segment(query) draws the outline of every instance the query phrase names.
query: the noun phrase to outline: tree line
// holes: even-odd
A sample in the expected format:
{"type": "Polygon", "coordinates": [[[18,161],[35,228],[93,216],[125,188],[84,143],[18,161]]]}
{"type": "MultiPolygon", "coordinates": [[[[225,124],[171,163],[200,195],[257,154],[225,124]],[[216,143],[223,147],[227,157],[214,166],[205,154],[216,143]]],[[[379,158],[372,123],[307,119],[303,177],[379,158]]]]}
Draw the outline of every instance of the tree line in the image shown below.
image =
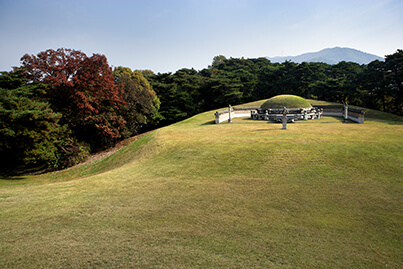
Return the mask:
{"type": "Polygon", "coordinates": [[[0,154],[4,167],[13,168],[23,165],[41,166],[46,168],[57,169],[68,167],[84,160],[92,153],[109,147],[123,139],[154,128],[176,122],[204,111],[272,97],[281,94],[295,94],[306,98],[337,102],[346,102],[350,104],[384,111],[402,115],[403,105],[403,50],[398,50],[394,54],[386,56],[385,61],[374,61],[365,66],[350,62],[341,62],[335,65],[320,63],[304,63],[299,64],[287,61],[283,63],[272,63],[266,58],[249,59],[229,58],[220,55],[214,58],[211,66],[199,71],[192,69],[181,69],[173,73],[160,73],[156,74],[149,70],[132,70],[126,67],[116,67],[112,70],[104,55],[94,54],[90,57],[80,51],[62,48],[57,50],[49,50],[33,55],[24,55],[21,59],[21,66],[9,72],[0,72],[0,154]]]}
{"type": "Polygon", "coordinates": [[[365,66],[351,62],[343,62],[333,65],[314,62],[310,63],[304,62],[299,64],[288,61],[281,63],[273,63],[265,58],[250,59],[228,58],[220,55],[214,58],[211,66],[200,71],[192,69],[181,69],[174,73],[154,74],[148,71],[146,77],[161,100],[161,113],[164,118],[163,123],[169,124],[201,112],[212,109],[268,98],[281,94],[294,94],[305,98],[350,104],[402,115],[403,107],[403,50],[398,50],[394,54],[386,56],[385,61],[374,61],[365,66]]]}

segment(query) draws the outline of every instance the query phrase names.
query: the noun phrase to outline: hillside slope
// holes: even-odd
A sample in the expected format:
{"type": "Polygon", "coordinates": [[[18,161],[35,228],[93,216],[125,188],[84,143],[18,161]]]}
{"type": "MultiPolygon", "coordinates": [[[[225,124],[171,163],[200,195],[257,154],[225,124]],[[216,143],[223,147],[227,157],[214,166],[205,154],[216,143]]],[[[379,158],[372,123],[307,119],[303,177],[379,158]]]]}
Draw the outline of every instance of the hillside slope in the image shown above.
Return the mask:
{"type": "Polygon", "coordinates": [[[343,123],[341,119],[329,117],[318,120],[289,124],[288,130],[282,130],[279,124],[235,118],[232,124],[213,124],[214,112],[210,111],[153,132],[104,159],[66,171],[35,178],[21,179],[25,184],[0,187],[0,268],[82,267],[197,268],[287,268],[304,267],[339,268],[360,267],[364,268],[385,267],[398,268],[402,266],[402,211],[403,119],[367,118],[365,124],[343,123]]]}

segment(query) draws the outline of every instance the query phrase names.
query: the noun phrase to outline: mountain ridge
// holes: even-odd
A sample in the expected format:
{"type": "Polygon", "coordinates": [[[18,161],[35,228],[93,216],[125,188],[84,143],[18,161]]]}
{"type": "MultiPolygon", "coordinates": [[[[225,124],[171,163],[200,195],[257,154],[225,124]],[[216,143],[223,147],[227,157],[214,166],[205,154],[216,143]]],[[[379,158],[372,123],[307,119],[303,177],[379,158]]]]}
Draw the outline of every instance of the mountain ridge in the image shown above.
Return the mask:
{"type": "Polygon", "coordinates": [[[350,62],[354,62],[360,64],[367,64],[375,60],[384,61],[384,58],[376,55],[363,52],[359,50],[350,48],[335,47],[333,48],[326,48],[322,50],[315,52],[311,52],[305,53],[295,56],[287,56],[265,57],[272,62],[276,63],[280,63],[288,60],[296,63],[309,62],[322,62],[330,64],[336,64],[342,61],[350,62]]]}

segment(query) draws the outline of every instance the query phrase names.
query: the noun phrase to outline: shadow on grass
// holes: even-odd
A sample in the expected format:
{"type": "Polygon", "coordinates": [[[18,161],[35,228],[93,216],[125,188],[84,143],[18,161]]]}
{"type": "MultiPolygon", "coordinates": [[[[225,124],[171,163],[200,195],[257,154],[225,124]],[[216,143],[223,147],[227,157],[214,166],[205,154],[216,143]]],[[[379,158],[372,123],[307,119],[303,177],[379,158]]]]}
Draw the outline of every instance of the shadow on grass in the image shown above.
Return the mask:
{"type": "Polygon", "coordinates": [[[211,125],[215,124],[215,120],[211,120],[213,121],[209,121],[201,124],[202,125],[211,125]]]}
{"type": "Polygon", "coordinates": [[[0,180],[4,180],[17,181],[22,180],[25,178],[21,176],[16,176],[0,173],[0,180]]]}
{"type": "Polygon", "coordinates": [[[50,170],[45,169],[45,165],[39,166],[34,166],[24,165],[12,166],[10,165],[9,167],[0,169],[0,179],[5,180],[20,180],[24,179],[24,176],[29,175],[37,175],[42,174],[50,170]]]}
{"type": "Polygon", "coordinates": [[[243,121],[257,121],[249,117],[242,118],[243,121]]]}
{"type": "MultiPolygon", "coordinates": [[[[304,120],[299,120],[293,123],[287,123],[287,124],[308,123],[312,123],[329,124],[329,123],[333,124],[336,122],[332,121],[326,121],[326,118],[331,118],[337,121],[337,122],[348,124],[359,124],[359,123],[349,120],[345,123],[343,117],[327,116],[326,116],[321,119],[315,119],[306,121],[304,120]]],[[[245,123],[249,123],[264,122],[264,120],[257,120],[250,118],[242,118],[241,121],[245,123]]],[[[395,121],[397,122],[388,122],[390,121],[386,122],[394,125],[403,124],[403,122],[395,121]]],[[[267,121],[267,124],[277,124],[281,125],[281,122],[269,121],[267,121]]],[[[384,121],[376,119],[370,119],[377,121],[384,122],[384,121]]],[[[205,125],[210,124],[211,122],[207,123],[203,124],[205,125]]],[[[216,121],[212,121],[213,124],[216,121]]],[[[265,129],[263,130],[267,130],[269,129],[265,129]]],[[[272,128],[275,129],[277,128],[272,128]]]]}
{"type": "Polygon", "coordinates": [[[281,131],[283,130],[280,125],[280,128],[276,128],[272,127],[274,128],[259,129],[254,130],[254,132],[270,131],[277,131],[277,130],[281,131]]]}
{"type": "MultiPolygon", "coordinates": [[[[324,116],[324,117],[320,119],[315,119],[310,121],[313,121],[323,124],[336,123],[332,121],[326,121],[326,118],[331,118],[337,121],[337,122],[344,123],[344,118],[340,117],[330,116],[324,116]]],[[[356,123],[354,122],[349,120],[348,124],[349,123],[356,123]]],[[[309,123],[309,120],[308,121],[309,123]]]]}
{"type": "MultiPolygon", "coordinates": [[[[379,113],[380,117],[374,117],[368,116],[370,117],[365,117],[363,125],[367,121],[372,121],[381,122],[390,125],[403,125],[403,117],[400,117],[396,115],[386,113],[379,113]]],[[[332,118],[342,123],[344,123],[344,119],[343,117],[329,116],[324,116],[323,120],[324,119],[328,118],[332,118]]],[[[348,120],[347,124],[360,124],[356,122],[351,120],[348,120]]],[[[330,123],[328,122],[320,122],[323,123],[330,123]]]]}
{"type": "MultiPolygon", "coordinates": [[[[371,121],[383,123],[390,125],[403,125],[403,121],[391,119],[386,119],[372,118],[368,118],[365,120],[370,121],[371,121]]],[[[364,123],[365,125],[365,122],[364,123]]]]}

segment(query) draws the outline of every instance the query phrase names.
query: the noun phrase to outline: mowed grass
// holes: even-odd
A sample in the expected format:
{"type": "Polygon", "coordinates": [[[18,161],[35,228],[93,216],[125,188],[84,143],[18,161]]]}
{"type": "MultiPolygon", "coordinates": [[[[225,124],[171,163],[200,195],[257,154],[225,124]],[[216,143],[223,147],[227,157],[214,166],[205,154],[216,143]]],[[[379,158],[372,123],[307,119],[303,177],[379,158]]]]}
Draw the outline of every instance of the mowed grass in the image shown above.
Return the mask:
{"type": "Polygon", "coordinates": [[[267,100],[262,106],[263,109],[268,109],[273,108],[282,109],[285,107],[284,106],[288,108],[308,108],[312,107],[309,101],[301,97],[293,95],[278,95],[267,100]]]}
{"type": "Polygon", "coordinates": [[[341,118],[326,117],[320,120],[298,122],[287,125],[288,130],[282,130],[280,124],[244,119],[234,119],[232,124],[213,124],[214,112],[207,112],[153,132],[107,158],[61,172],[19,179],[20,184],[9,184],[10,180],[2,180],[3,185],[0,189],[0,268],[284,268],[399,268],[403,267],[402,244],[403,119],[399,117],[366,117],[365,124],[343,123],[341,118]]]}

